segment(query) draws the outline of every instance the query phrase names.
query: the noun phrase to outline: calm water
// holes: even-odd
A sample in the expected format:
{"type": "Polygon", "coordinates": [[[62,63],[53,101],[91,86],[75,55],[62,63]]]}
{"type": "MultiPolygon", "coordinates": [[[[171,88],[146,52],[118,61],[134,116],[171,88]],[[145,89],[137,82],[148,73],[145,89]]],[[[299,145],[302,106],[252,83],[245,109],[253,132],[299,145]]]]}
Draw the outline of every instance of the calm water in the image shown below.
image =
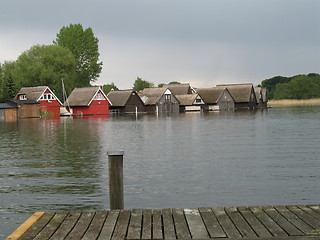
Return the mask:
{"type": "Polygon", "coordinates": [[[125,208],[154,208],[211,206],[299,204],[319,203],[320,191],[320,108],[274,108],[267,111],[218,112],[205,114],[197,113],[189,113],[172,116],[111,116],[107,118],[93,118],[50,120],[25,120],[14,123],[0,122],[0,239],[8,235],[36,211],[103,209],[109,208],[108,197],[107,150],[124,150],[125,208]]]}

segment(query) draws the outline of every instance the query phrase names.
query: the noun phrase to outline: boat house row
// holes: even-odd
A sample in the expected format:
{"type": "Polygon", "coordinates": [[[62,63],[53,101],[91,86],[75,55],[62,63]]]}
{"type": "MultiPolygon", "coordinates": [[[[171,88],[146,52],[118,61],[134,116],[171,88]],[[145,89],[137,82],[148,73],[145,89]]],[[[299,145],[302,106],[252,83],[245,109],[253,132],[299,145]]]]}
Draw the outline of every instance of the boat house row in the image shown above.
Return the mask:
{"type": "Polygon", "coordinates": [[[0,119],[34,118],[45,117],[56,118],[61,116],[61,109],[67,108],[64,114],[80,116],[87,115],[106,115],[110,112],[127,113],[162,113],[160,112],[174,113],[190,111],[208,111],[219,110],[242,109],[255,109],[267,107],[267,92],[265,88],[255,88],[251,84],[238,84],[220,85],[210,88],[202,88],[194,89],[188,84],[177,84],[165,85],[161,88],[146,88],[139,92],[132,90],[124,90],[110,91],[107,96],[98,85],[94,87],[75,88],[63,104],[48,86],[28,87],[21,88],[17,95],[12,101],[8,101],[0,104],[0,119]]]}
{"type": "Polygon", "coordinates": [[[131,90],[120,91],[111,91],[107,96],[111,103],[110,109],[114,112],[125,113],[144,112],[148,113],[161,112],[175,112],[198,111],[228,110],[235,109],[250,109],[267,108],[267,93],[265,88],[254,88],[252,83],[247,84],[238,84],[218,85],[215,87],[194,89],[188,84],[179,84],[165,85],[161,88],[146,88],[139,92],[131,90]]]}

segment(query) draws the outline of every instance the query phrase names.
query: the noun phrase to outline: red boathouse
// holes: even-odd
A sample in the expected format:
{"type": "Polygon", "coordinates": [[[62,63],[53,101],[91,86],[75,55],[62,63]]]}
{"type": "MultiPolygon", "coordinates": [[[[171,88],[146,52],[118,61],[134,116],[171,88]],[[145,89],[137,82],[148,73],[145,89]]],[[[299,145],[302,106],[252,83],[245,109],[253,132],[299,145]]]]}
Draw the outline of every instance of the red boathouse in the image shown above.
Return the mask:
{"type": "Polygon", "coordinates": [[[100,87],[95,87],[75,88],[71,93],[67,100],[67,104],[70,108],[70,114],[80,116],[85,115],[105,115],[109,113],[110,101],[100,87]]]}
{"type": "Polygon", "coordinates": [[[52,91],[48,86],[38,86],[36,87],[25,87],[21,88],[17,95],[16,94],[15,100],[21,100],[19,101],[29,100],[33,100],[39,102],[40,106],[40,116],[42,117],[55,118],[59,118],[60,116],[60,108],[62,104],[52,91]]]}

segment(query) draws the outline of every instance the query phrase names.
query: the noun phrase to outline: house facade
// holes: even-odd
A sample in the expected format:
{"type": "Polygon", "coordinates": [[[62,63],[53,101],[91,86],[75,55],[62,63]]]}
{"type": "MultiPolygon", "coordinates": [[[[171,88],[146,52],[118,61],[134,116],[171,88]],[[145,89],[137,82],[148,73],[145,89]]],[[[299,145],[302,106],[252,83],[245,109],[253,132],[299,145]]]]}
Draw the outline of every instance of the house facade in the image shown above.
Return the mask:
{"type": "Polygon", "coordinates": [[[110,101],[100,87],[87,87],[83,88],[75,88],[67,99],[66,101],[69,108],[70,113],[77,116],[90,115],[104,115],[109,114],[110,101]]]}
{"type": "Polygon", "coordinates": [[[40,118],[39,104],[37,101],[31,100],[9,100],[4,103],[0,103],[0,120],[11,121],[15,121],[19,119],[28,118],[40,118]]]}
{"type": "Polygon", "coordinates": [[[139,95],[145,106],[145,111],[149,113],[179,113],[179,102],[173,93],[167,88],[146,88],[139,92],[139,95]]]}
{"type": "Polygon", "coordinates": [[[197,89],[198,94],[201,96],[205,104],[205,105],[202,106],[203,111],[224,110],[230,110],[235,109],[235,101],[226,87],[215,87],[213,88],[201,88],[197,89]]]}
{"type": "Polygon", "coordinates": [[[145,107],[143,102],[136,91],[132,90],[120,90],[116,91],[110,91],[107,96],[109,100],[111,103],[110,110],[111,112],[126,113],[141,113],[145,112],[145,107]]]}
{"type": "Polygon", "coordinates": [[[249,83],[245,83],[247,84],[235,84],[217,85],[217,87],[222,87],[227,89],[230,93],[235,102],[235,108],[238,109],[253,109],[257,108],[257,102],[253,84],[249,83]]]}
{"type": "Polygon", "coordinates": [[[267,88],[257,87],[254,88],[257,102],[257,108],[262,109],[266,109],[267,107],[268,98],[267,97],[267,88]]]}
{"type": "Polygon", "coordinates": [[[201,111],[202,107],[205,104],[203,100],[199,94],[195,93],[193,94],[175,95],[178,100],[180,104],[179,105],[180,112],[197,111],[201,111]]]}
{"type": "Polygon", "coordinates": [[[58,98],[55,95],[51,89],[47,86],[39,86],[37,87],[25,87],[20,89],[20,90],[14,99],[15,100],[19,100],[22,104],[24,101],[31,100],[35,101],[40,104],[39,108],[41,117],[55,118],[59,118],[60,116],[60,108],[62,104],[58,98]]]}

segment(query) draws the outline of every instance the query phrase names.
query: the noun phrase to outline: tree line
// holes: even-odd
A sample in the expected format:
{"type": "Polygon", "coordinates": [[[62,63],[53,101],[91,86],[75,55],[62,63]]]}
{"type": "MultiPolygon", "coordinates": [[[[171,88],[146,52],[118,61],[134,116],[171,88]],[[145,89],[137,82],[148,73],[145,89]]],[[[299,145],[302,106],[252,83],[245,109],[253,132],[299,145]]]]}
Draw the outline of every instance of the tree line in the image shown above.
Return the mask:
{"type": "MultiPolygon", "coordinates": [[[[98,46],[99,40],[95,37],[91,28],[84,29],[81,24],[69,24],[71,25],[62,27],[51,45],[34,45],[28,50],[24,52],[18,57],[16,61],[5,61],[2,65],[0,62],[0,103],[14,98],[19,90],[23,87],[45,86],[49,86],[58,98],[62,99],[62,79],[67,93],[70,93],[75,87],[87,87],[92,85],[97,79],[101,72],[103,63],[99,59],[100,56],[98,46]]],[[[148,87],[156,87],[153,83],[137,77],[133,86],[134,90],[139,91],[148,87]]],[[[106,93],[112,90],[118,90],[117,86],[113,83],[102,86],[104,91],[106,93]]],[[[157,85],[160,87],[164,83],[157,85]]]]}
{"type": "MultiPolygon", "coordinates": [[[[100,75],[103,63],[99,59],[98,38],[95,37],[91,28],[84,29],[81,24],[69,24],[71,25],[62,27],[51,45],[35,45],[20,55],[16,61],[6,61],[0,65],[0,102],[12,99],[22,87],[45,86],[49,86],[54,92],[58,98],[62,99],[62,79],[67,93],[69,93],[76,87],[87,87],[94,83],[100,75]]],[[[311,73],[307,75],[299,75],[291,77],[278,76],[268,79],[262,81],[259,86],[268,88],[268,95],[269,99],[299,99],[320,98],[320,75],[316,73],[311,73]]],[[[132,88],[137,91],[152,87],[162,87],[164,83],[156,85],[137,76],[132,88]]],[[[117,86],[113,83],[102,86],[104,91],[106,93],[112,90],[118,90],[117,86]]],[[[171,82],[167,84],[179,84],[179,82],[171,82]]]]}
{"type": "Polygon", "coordinates": [[[54,91],[57,96],[61,99],[62,95],[62,79],[65,85],[65,89],[70,93],[73,88],[78,87],[85,87],[89,86],[96,81],[100,74],[102,69],[102,64],[99,60],[98,40],[95,36],[91,28],[84,29],[81,24],[72,24],[62,28],[56,36],[56,38],[51,45],[34,45],[28,50],[24,52],[18,57],[16,61],[6,61],[0,65],[0,101],[5,101],[13,98],[21,87],[48,86],[54,91]]]}
{"type": "Polygon", "coordinates": [[[316,73],[310,73],[306,75],[298,75],[290,77],[277,76],[269,79],[263,80],[260,85],[262,87],[266,87],[268,91],[268,99],[274,99],[278,100],[283,99],[303,99],[320,98],[320,75],[316,73]]]}

